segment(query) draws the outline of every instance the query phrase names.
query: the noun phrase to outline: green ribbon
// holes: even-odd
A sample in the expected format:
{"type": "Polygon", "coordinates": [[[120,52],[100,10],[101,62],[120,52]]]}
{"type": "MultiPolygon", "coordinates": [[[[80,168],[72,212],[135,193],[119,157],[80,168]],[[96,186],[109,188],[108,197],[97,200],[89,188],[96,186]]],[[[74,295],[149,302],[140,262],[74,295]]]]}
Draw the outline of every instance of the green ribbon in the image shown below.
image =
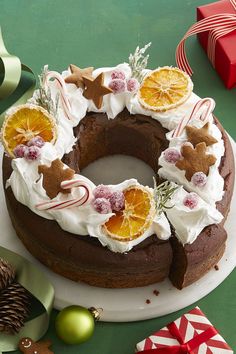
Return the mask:
{"type": "MultiPolygon", "coordinates": [[[[35,88],[36,82],[35,76],[33,72],[29,67],[24,64],[22,64],[19,58],[13,55],[9,54],[4,44],[2,33],[0,27],[0,78],[2,78],[0,86],[0,102],[9,98],[9,105],[6,107],[14,106],[25,103],[27,99],[31,97],[35,88]],[[25,91],[19,90],[17,93],[21,79],[23,76],[23,72],[32,74],[33,78],[25,91]]],[[[0,115],[0,127],[3,121],[6,109],[0,115]]]]}
{"type": "MultiPolygon", "coordinates": [[[[28,261],[21,256],[0,246],[0,256],[14,266],[16,270],[16,280],[25,288],[41,303],[45,310],[45,312],[31,320],[27,321],[24,326],[18,334],[13,336],[9,335],[0,334],[0,353],[5,352],[12,351],[17,349],[19,340],[23,337],[30,337],[35,341],[42,337],[48,329],[50,313],[52,309],[54,297],[54,290],[52,286],[41,271],[40,271],[28,261]]],[[[25,103],[32,95],[36,84],[36,79],[32,70],[27,66],[21,63],[20,59],[13,55],[9,54],[4,44],[0,27],[0,102],[4,104],[6,108],[0,115],[0,127],[4,118],[5,112],[10,106],[14,106],[25,103]],[[25,76],[26,72],[32,74],[33,80],[27,79],[27,85],[25,85],[25,76]],[[21,80],[24,81],[24,86],[27,86],[22,93],[21,80]]]]}
{"type": "Polygon", "coordinates": [[[48,328],[50,315],[52,309],[54,297],[54,289],[43,273],[36,268],[33,264],[21,256],[0,246],[0,257],[6,260],[11,264],[12,264],[16,271],[16,280],[36,298],[43,305],[45,312],[31,320],[27,321],[24,326],[18,334],[13,336],[11,335],[0,334],[0,353],[5,352],[12,351],[17,349],[19,340],[24,337],[29,337],[36,341],[44,335],[48,328]]]}

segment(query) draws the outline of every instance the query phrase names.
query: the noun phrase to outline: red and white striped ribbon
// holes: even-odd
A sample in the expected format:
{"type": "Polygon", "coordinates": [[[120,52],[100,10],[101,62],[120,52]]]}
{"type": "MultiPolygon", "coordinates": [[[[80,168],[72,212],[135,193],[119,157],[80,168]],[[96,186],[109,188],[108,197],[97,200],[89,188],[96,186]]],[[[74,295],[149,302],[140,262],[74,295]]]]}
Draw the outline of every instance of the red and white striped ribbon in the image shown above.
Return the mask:
{"type": "Polygon", "coordinates": [[[90,198],[92,194],[92,193],[91,189],[89,185],[83,181],[78,179],[79,180],[75,180],[65,181],[61,183],[61,187],[64,189],[78,188],[82,188],[86,191],[85,192],[83,196],[79,198],[74,198],[66,201],[58,202],[60,201],[55,201],[43,202],[36,205],[36,208],[40,210],[58,210],[72,207],[76,207],[84,205],[90,198]]]}
{"type": "Polygon", "coordinates": [[[73,120],[73,116],[71,113],[71,105],[69,100],[67,96],[67,89],[63,78],[60,74],[55,71],[48,71],[46,75],[46,83],[47,85],[50,79],[54,79],[56,81],[57,87],[59,91],[61,100],[62,102],[63,108],[67,118],[70,120],[73,120]]]}
{"type": "MultiPolygon", "coordinates": [[[[176,62],[178,67],[186,72],[191,76],[193,72],[186,57],[185,46],[185,40],[189,37],[196,34],[207,31],[210,31],[209,35],[208,46],[208,51],[209,57],[214,67],[215,63],[215,51],[216,41],[221,37],[235,30],[236,30],[236,14],[216,14],[218,15],[213,15],[199,21],[190,27],[190,28],[179,43],[176,50],[176,62]]],[[[230,2],[236,11],[236,0],[230,0],[230,2]]]]}
{"type": "Polygon", "coordinates": [[[230,2],[236,12],[236,0],[230,0],[230,2]]]}
{"type": "Polygon", "coordinates": [[[219,38],[228,34],[236,29],[236,26],[230,27],[229,28],[220,26],[220,27],[211,31],[210,32],[208,38],[208,44],[207,53],[209,58],[212,63],[213,67],[215,67],[215,53],[216,43],[219,38]]]}
{"type": "Polygon", "coordinates": [[[182,133],[187,124],[189,124],[191,120],[196,119],[196,118],[200,120],[204,123],[208,121],[210,115],[214,109],[215,107],[215,101],[211,98],[203,98],[205,99],[200,99],[195,105],[189,117],[185,116],[181,119],[179,123],[175,129],[172,134],[172,138],[179,137],[182,133]]]}

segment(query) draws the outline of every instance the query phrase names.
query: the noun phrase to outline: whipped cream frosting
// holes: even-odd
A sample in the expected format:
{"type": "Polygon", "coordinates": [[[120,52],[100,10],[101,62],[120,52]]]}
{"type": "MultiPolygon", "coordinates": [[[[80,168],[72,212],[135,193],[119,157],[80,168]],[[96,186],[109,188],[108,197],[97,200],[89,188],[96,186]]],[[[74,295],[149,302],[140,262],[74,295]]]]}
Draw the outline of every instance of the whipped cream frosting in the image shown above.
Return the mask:
{"type": "MultiPolygon", "coordinates": [[[[36,208],[37,203],[50,201],[42,185],[42,177],[38,173],[38,165],[43,164],[49,165],[56,158],[61,158],[66,153],[70,152],[75,142],[75,138],[73,134],[73,127],[78,125],[81,119],[85,116],[87,111],[100,112],[105,112],[110,119],[114,118],[126,107],[132,115],[138,113],[150,116],[160,122],[162,126],[169,130],[167,137],[170,147],[174,147],[180,150],[182,144],[187,140],[184,131],[180,137],[172,139],[171,132],[185,115],[190,115],[192,108],[199,99],[193,92],[185,103],[174,109],[163,112],[153,112],[145,109],[140,105],[136,94],[127,91],[119,94],[109,94],[104,96],[102,107],[98,110],[92,101],[85,98],[82,93],[82,89],[78,88],[73,84],[66,84],[67,96],[71,105],[72,121],[67,118],[60,100],[57,115],[58,137],[56,144],[46,143],[41,150],[41,158],[36,161],[29,161],[23,158],[17,158],[12,160],[13,171],[7,183],[12,189],[17,200],[28,207],[35,213],[47,219],[56,220],[62,229],[69,232],[87,237],[96,237],[102,244],[115,252],[127,252],[152,234],[156,234],[158,238],[165,240],[169,238],[171,234],[169,219],[175,230],[181,243],[192,243],[204,227],[211,224],[220,222],[223,217],[215,208],[215,202],[221,199],[223,195],[224,181],[218,171],[221,158],[224,154],[224,144],[219,130],[213,122],[214,117],[210,116],[210,132],[219,142],[207,148],[207,152],[215,155],[217,159],[216,164],[210,168],[210,172],[205,186],[200,188],[195,186],[184,177],[184,173],[165,161],[162,154],[159,161],[160,166],[159,175],[182,186],[172,195],[173,208],[166,211],[167,219],[164,213],[156,214],[152,224],[146,232],[137,239],[127,242],[123,242],[111,239],[104,231],[102,226],[113,214],[100,214],[88,203],[80,207],[57,210],[40,210],[36,208]],[[188,191],[195,191],[200,197],[200,202],[196,210],[188,210],[181,204],[180,200],[188,191]]],[[[100,73],[104,71],[104,84],[108,85],[111,73],[114,69],[124,71],[127,80],[131,77],[131,71],[127,62],[114,67],[100,68],[93,71],[93,77],[97,77],[100,73]]],[[[72,188],[71,195],[59,193],[53,200],[61,202],[73,198],[80,197],[83,192],[78,188],[72,188]]],[[[114,190],[124,190],[128,187],[138,185],[137,179],[129,179],[120,184],[109,186],[114,190]]],[[[58,89],[55,81],[49,81],[49,86],[52,98],[55,103],[58,89]]],[[[81,175],[74,175],[85,182],[92,191],[96,186],[88,179],[81,175]]],[[[38,95],[37,89],[29,102],[34,103],[38,95]]],[[[199,128],[202,123],[197,120],[190,123],[199,128]]],[[[68,76],[71,72],[67,70],[62,73],[62,77],[68,76]]],[[[145,70],[146,74],[151,70],[145,70]]]]}
{"type": "Polygon", "coordinates": [[[190,194],[181,186],[174,192],[170,201],[169,202],[170,209],[166,209],[166,213],[168,218],[172,225],[175,229],[176,236],[182,244],[193,243],[196,239],[205,226],[213,224],[217,224],[221,222],[223,218],[222,214],[217,210],[213,207],[206,203],[202,198],[198,196],[197,206],[192,209],[187,206],[185,206],[183,202],[185,197],[190,194]]]}
{"type": "MultiPolygon", "coordinates": [[[[213,154],[216,158],[216,163],[212,166],[210,166],[209,172],[205,186],[201,187],[195,186],[192,182],[187,180],[185,176],[185,171],[178,169],[175,165],[170,163],[165,160],[164,155],[163,151],[159,159],[159,164],[161,167],[158,172],[159,176],[170,181],[172,181],[184,186],[187,190],[195,192],[199,195],[208,203],[214,207],[216,202],[221,200],[224,194],[224,180],[220,174],[218,168],[221,162],[221,158],[224,154],[225,150],[221,132],[211,119],[209,122],[209,134],[216,138],[217,143],[207,147],[206,152],[208,154],[213,154]]],[[[169,147],[174,148],[181,152],[181,148],[184,143],[188,141],[185,129],[180,136],[173,138],[172,137],[173,130],[165,135],[169,141],[169,147]]],[[[205,124],[199,120],[194,120],[188,125],[194,126],[200,128],[205,124]]]]}
{"type": "MultiPolygon", "coordinates": [[[[124,242],[112,239],[103,231],[102,226],[114,213],[102,214],[96,212],[90,203],[80,207],[73,207],[65,209],[53,210],[54,209],[40,211],[42,210],[37,209],[36,205],[43,202],[47,202],[49,199],[42,185],[42,176],[40,177],[37,171],[40,164],[50,165],[51,161],[58,157],[56,150],[50,143],[46,143],[42,149],[40,160],[29,162],[25,159],[20,158],[14,159],[12,163],[13,171],[7,185],[11,185],[14,194],[17,200],[23,204],[28,206],[33,212],[44,218],[52,220],[56,220],[62,229],[71,233],[80,235],[96,237],[104,246],[108,246],[113,252],[127,252],[134,246],[142,241],[154,233],[161,239],[167,239],[171,235],[169,223],[164,214],[159,215],[155,215],[153,225],[150,226],[142,236],[132,241],[124,242]]],[[[72,188],[71,194],[65,194],[59,193],[56,197],[50,200],[60,202],[75,198],[79,198],[83,192],[78,188],[72,188]]],[[[132,186],[136,186],[140,185],[136,179],[130,179],[116,185],[108,185],[114,191],[122,191],[132,186]]],[[[81,175],[75,174],[74,179],[78,178],[88,186],[92,192],[96,186],[87,178],[81,175]]],[[[65,169],[68,166],[64,165],[65,169]]]]}

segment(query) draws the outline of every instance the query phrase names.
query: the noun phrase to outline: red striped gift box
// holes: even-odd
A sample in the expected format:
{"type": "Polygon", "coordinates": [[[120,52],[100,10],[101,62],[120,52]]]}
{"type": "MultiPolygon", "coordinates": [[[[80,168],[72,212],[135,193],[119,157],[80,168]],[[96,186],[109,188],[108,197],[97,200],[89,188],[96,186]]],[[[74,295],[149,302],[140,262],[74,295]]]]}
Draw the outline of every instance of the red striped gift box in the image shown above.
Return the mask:
{"type": "Polygon", "coordinates": [[[178,45],[176,51],[176,61],[178,66],[189,74],[192,75],[192,70],[185,54],[185,42],[188,37],[197,34],[200,42],[207,54],[212,64],[224,82],[227,88],[232,88],[236,86],[236,0],[221,0],[207,5],[201,6],[197,8],[197,20],[198,22],[191,26],[178,45]]]}
{"type": "Polygon", "coordinates": [[[207,318],[200,308],[196,307],[176,320],[160,330],[156,332],[136,345],[136,354],[211,354],[233,354],[233,351],[207,318]]]}
{"type": "MultiPolygon", "coordinates": [[[[236,23],[235,26],[235,30],[224,35],[218,39],[217,38],[215,49],[215,68],[218,73],[224,82],[226,87],[229,88],[236,86],[236,23]]],[[[234,3],[228,0],[221,0],[208,5],[202,6],[197,8],[197,20],[199,21],[210,16],[220,14],[236,14],[236,5],[234,8],[234,3]]],[[[205,51],[207,52],[209,36],[209,31],[201,33],[199,33],[198,36],[200,42],[205,51]]]]}

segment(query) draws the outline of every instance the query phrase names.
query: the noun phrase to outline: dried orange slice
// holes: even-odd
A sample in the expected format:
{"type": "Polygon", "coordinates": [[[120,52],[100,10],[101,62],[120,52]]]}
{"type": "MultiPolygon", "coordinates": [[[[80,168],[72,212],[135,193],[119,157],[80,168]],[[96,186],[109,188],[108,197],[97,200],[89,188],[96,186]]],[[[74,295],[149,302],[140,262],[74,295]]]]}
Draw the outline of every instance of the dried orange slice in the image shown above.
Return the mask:
{"type": "Polygon", "coordinates": [[[184,72],[180,69],[166,66],[157,69],[153,71],[145,77],[139,89],[138,94],[138,98],[140,103],[144,108],[155,111],[165,111],[176,107],[180,105],[186,101],[190,95],[193,88],[193,84],[189,76],[184,72]]]}
{"type": "Polygon", "coordinates": [[[4,121],[3,126],[1,132],[1,138],[5,149],[10,156],[14,157],[13,151],[15,147],[19,144],[26,144],[31,139],[36,136],[41,136],[45,142],[49,142],[54,143],[56,139],[57,135],[56,122],[54,118],[44,109],[42,107],[30,104],[26,104],[17,107],[9,112],[4,121]]]}
{"type": "Polygon", "coordinates": [[[124,209],[120,211],[115,213],[103,226],[104,230],[107,235],[113,239],[121,241],[130,241],[135,239],[142,235],[150,226],[153,221],[154,216],[155,212],[155,206],[154,202],[153,195],[149,188],[141,186],[135,186],[129,188],[124,191],[125,205],[124,209]]]}

